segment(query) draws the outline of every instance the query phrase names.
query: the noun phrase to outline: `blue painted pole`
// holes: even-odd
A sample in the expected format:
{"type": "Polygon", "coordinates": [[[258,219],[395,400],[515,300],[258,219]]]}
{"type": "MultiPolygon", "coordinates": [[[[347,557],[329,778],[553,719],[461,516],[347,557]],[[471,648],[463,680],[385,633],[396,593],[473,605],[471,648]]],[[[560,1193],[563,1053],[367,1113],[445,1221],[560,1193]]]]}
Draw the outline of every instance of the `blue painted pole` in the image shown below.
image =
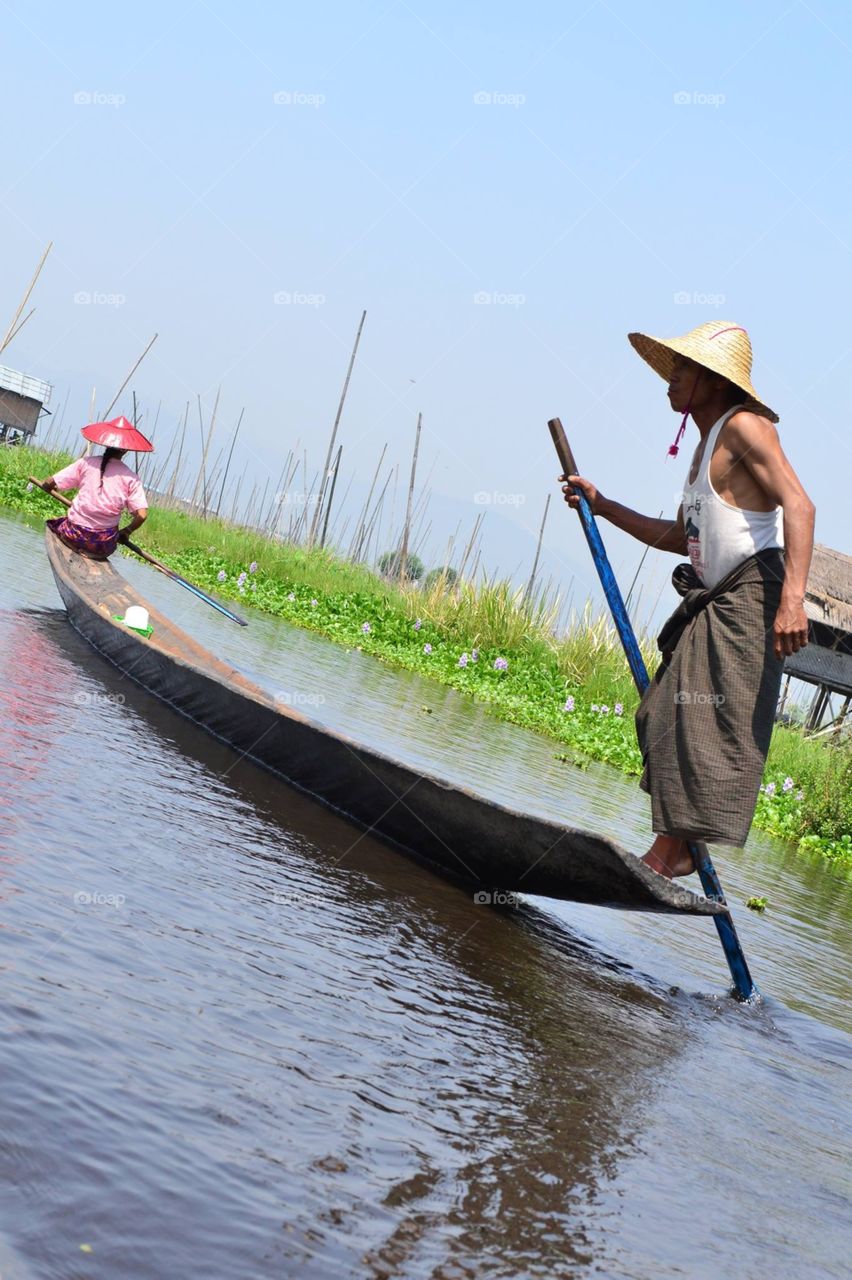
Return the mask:
{"type": "MultiPolygon", "coordinates": [[[[614,575],[594,516],[582,490],[574,487],[579,499],[578,514],[636,686],[640,693],[644,693],[650,681],[620,589],[614,575]]],[[[753,981],[729,909],[723,914],[713,917],[738,998],[748,1001],[759,993],[753,981]]],[[[707,846],[702,843],[690,843],[688,847],[707,898],[724,903],[725,899],[720,880],[711,860],[707,846]]],[[[565,476],[579,473],[560,419],[549,420],[548,426],[565,476]]]]}

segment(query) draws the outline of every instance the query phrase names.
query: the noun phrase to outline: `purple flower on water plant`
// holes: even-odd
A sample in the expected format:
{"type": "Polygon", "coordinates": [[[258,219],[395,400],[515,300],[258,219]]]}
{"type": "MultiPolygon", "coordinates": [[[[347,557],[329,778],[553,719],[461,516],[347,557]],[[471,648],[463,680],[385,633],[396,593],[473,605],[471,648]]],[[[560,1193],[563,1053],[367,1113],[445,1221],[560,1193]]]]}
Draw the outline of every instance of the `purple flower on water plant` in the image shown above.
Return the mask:
{"type": "Polygon", "coordinates": [[[800,802],[804,799],[804,794],[802,790],[798,790],[796,793],[795,799],[800,802]]]}
{"type": "Polygon", "coordinates": [[[288,601],[293,602],[294,602],[296,598],[294,593],[290,592],[287,597],[288,601]]]}
{"type": "Polygon", "coordinates": [[[249,573],[254,574],[256,573],[258,566],[256,561],[252,561],[249,567],[249,573]]]}
{"type": "Polygon", "coordinates": [[[429,642],[423,645],[423,653],[427,655],[431,654],[433,650],[432,651],[432,646],[429,642]]]}
{"type": "Polygon", "coordinates": [[[479,661],[479,650],[475,648],[471,651],[470,660],[475,663],[479,661]]]}
{"type": "Polygon", "coordinates": [[[362,624],[361,629],[364,634],[368,634],[371,630],[370,622],[366,621],[362,624]]]}
{"type": "Polygon", "coordinates": [[[498,657],[494,663],[494,669],[500,671],[504,671],[508,669],[508,661],[502,657],[498,657]]]}
{"type": "Polygon", "coordinates": [[[596,704],[591,704],[590,710],[593,712],[598,712],[600,711],[600,707],[596,704]]]}
{"type": "Polygon", "coordinates": [[[773,781],[765,786],[764,791],[767,796],[771,796],[775,794],[776,789],[776,785],[773,781]]]}
{"type": "Polygon", "coordinates": [[[318,600],[314,598],[314,599],[311,600],[311,607],[317,607],[318,605],[318,600]]]}
{"type": "Polygon", "coordinates": [[[29,482],[26,487],[27,492],[31,492],[33,490],[34,486],[32,482],[29,482]]]}
{"type": "Polygon", "coordinates": [[[237,580],[237,584],[240,589],[243,588],[246,581],[247,576],[245,572],[241,572],[237,580]]]}
{"type": "Polygon", "coordinates": [[[460,657],[458,661],[458,666],[465,669],[469,661],[469,657],[467,653],[463,653],[460,657]]]}
{"type": "Polygon", "coordinates": [[[422,620],[419,618],[414,621],[413,628],[416,632],[420,630],[422,625],[422,620]]]}
{"type": "Polygon", "coordinates": [[[618,716],[623,715],[624,708],[622,702],[617,702],[614,707],[614,714],[618,716]]]}
{"type": "Polygon", "coordinates": [[[599,709],[601,714],[608,714],[610,709],[608,705],[604,705],[602,704],[599,709]]]}
{"type": "Polygon", "coordinates": [[[566,712],[573,712],[575,709],[575,700],[573,696],[569,696],[566,700],[563,709],[566,712]]]}
{"type": "Polygon", "coordinates": [[[793,780],[791,777],[787,776],[784,781],[782,788],[783,792],[788,792],[793,789],[794,785],[795,785],[793,780]]]}
{"type": "Polygon", "coordinates": [[[225,570],[220,570],[217,575],[217,579],[220,583],[225,581],[227,576],[225,570]]]}

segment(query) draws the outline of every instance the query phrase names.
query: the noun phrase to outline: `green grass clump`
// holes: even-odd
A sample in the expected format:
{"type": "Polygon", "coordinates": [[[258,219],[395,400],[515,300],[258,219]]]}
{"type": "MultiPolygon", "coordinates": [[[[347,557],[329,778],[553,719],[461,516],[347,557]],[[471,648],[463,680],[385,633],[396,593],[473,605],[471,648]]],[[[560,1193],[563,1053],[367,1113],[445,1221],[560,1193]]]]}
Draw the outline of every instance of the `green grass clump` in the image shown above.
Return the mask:
{"type": "MultiPolygon", "coordinates": [[[[416,672],[475,698],[499,718],[548,735],[572,750],[557,757],[581,766],[589,759],[604,761],[632,775],[642,771],[632,716],[638,701],[613,623],[588,607],[561,632],[555,631],[557,606],[541,596],[528,600],[507,581],[453,584],[433,575],[427,588],[389,581],[363,565],[343,560],[328,549],[306,550],[218,520],[155,507],[137,540],[175,570],[210,591],[248,604],[290,623],[316,631],[349,648],[357,648],[393,666],[416,672]]],[[[774,733],[754,820],[757,827],[827,858],[834,866],[852,871],[852,763],[849,746],[809,740],[799,730],[778,726],[774,733]]],[[[21,447],[0,451],[0,506],[19,512],[34,526],[60,508],[38,488],[27,493],[25,478],[29,472],[43,478],[71,459],[21,447]]],[[[652,672],[658,656],[652,639],[639,637],[646,663],[652,672]]]]}

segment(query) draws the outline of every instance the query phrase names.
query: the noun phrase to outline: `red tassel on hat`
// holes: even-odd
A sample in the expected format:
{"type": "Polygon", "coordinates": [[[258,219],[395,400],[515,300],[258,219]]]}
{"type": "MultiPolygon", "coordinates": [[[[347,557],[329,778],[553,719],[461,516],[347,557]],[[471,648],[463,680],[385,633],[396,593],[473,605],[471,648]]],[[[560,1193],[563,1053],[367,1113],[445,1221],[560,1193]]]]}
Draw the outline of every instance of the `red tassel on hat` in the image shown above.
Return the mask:
{"type": "Polygon", "coordinates": [[[700,376],[700,370],[694,382],[689,396],[688,403],[674,441],[668,450],[667,456],[672,457],[677,457],[679,452],[679,446],[686,429],[687,423],[691,409],[692,398],[697,387],[700,376]]]}

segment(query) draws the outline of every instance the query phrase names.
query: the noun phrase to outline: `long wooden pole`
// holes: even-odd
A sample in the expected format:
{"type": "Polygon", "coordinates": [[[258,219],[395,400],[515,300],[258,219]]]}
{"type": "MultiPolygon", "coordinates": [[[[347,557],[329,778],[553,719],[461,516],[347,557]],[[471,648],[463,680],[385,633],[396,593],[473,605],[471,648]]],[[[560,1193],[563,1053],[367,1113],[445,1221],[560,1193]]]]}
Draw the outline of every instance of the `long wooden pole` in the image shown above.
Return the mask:
{"type": "Polygon", "coordinates": [[[28,314],[19,325],[18,321],[37,282],[52,245],[52,240],[44,251],[35,272],[25,293],[0,345],[1,354],[20,330],[32,312],[28,314]]]}
{"type": "Polygon", "coordinates": [[[383,447],[371,484],[365,504],[359,520],[350,550],[350,557],[356,561],[360,560],[360,555],[363,538],[365,523],[369,514],[369,508],[382,463],[388,446],[386,441],[383,447]]]}
{"type": "MultiPolygon", "coordinates": [[[[579,499],[578,514],[636,685],[640,693],[644,693],[650,682],[646,667],[592,511],[582,491],[576,488],[579,499]]],[[[724,913],[713,916],[738,997],[746,1001],[757,994],[729,908],[724,913]]],[[[725,897],[706,844],[690,841],[688,846],[707,899],[725,904],[725,897]]],[[[580,474],[560,420],[556,417],[547,423],[565,476],[580,474]]]]}
{"type": "Polygon", "coordinates": [[[159,334],[155,333],[139,357],[122,383],[110,404],[101,416],[103,420],[107,420],[109,414],[112,410],[126,387],[157,339],[159,334]]]}
{"type": "Polygon", "coordinates": [[[313,545],[320,520],[323,502],[323,497],[330,468],[339,425],[366,316],[366,310],[363,310],[356,335],[331,434],[329,441],[325,463],[322,473],[323,479],[322,489],[316,507],[311,524],[308,542],[309,547],[313,545]]]}
{"type": "Polygon", "coordinates": [[[530,577],[523,596],[523,602],[529,602],[532,594],[539,563],[544,531],[549,508],[551,495],[548,492],[547,496],[539,533],[534,560],[530,577]]]}
{"type": "Polygon", "coordinates": [[[415,483],[417,462],[422,425],[422,413],[418,413],[407,500],[405,520],[399,558],[398,576],[400,581],[404,582],[406,575],[409,547],[414,489],[415,483]]]}
{"type": "Polygon", "coordinates": [[[322,531],[320,539],[320,547],[324,548],[328,529],[329,518],[332,506],[339,470],[342,451],[342,445],[340,445],[337,452],[328,502],[326,506],[322,531]]]}

